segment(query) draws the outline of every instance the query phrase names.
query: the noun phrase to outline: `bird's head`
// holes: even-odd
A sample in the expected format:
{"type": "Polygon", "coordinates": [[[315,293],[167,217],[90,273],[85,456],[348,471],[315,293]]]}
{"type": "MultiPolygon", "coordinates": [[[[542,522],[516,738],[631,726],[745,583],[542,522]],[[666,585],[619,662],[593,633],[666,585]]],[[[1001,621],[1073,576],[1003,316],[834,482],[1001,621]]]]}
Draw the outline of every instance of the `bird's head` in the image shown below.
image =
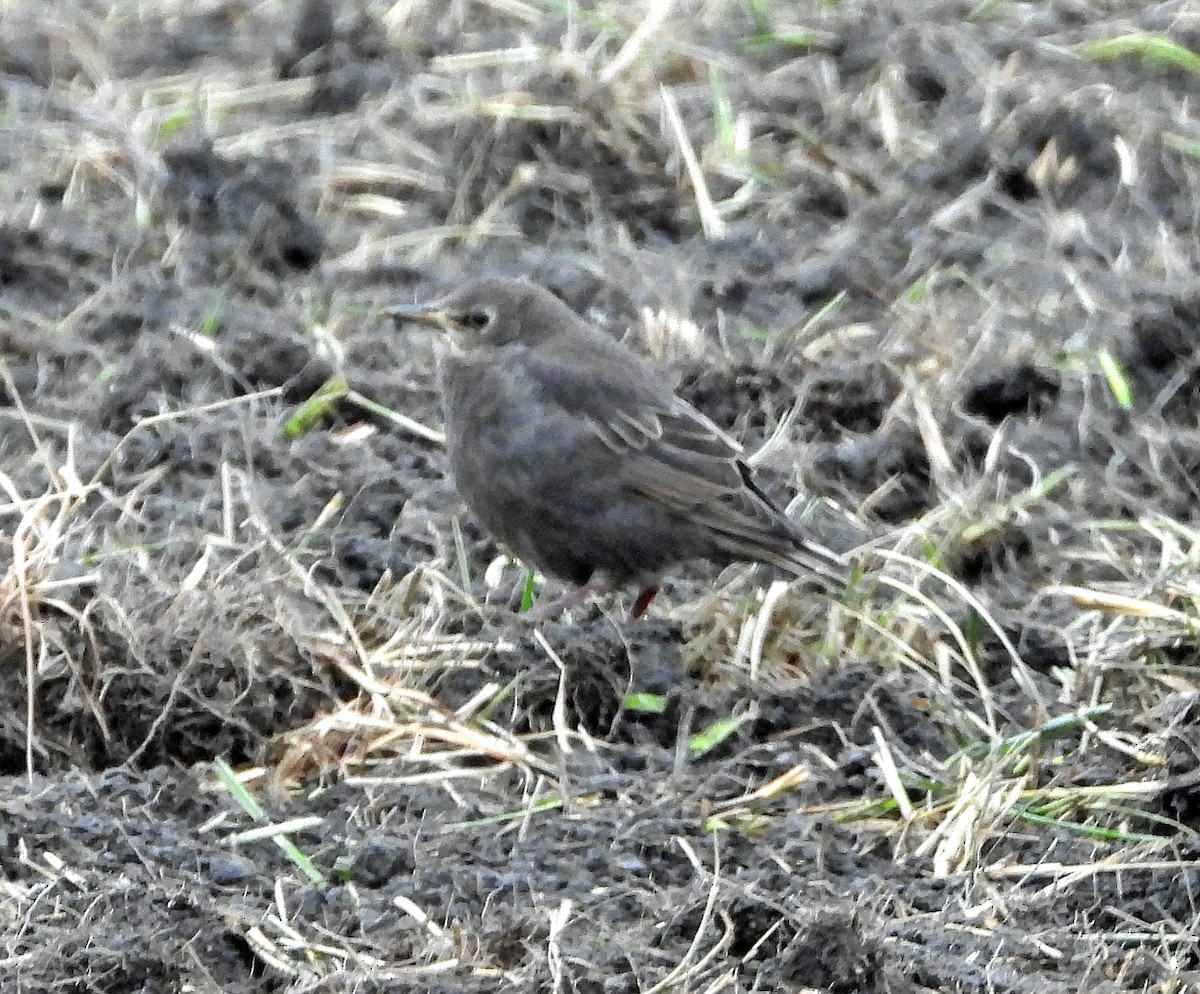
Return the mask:
{"type": "Polygon", "coordinates": [[[548,291],[531,284],[515,280],[485,278],[470,281],[430,303],[389,307],[384,312],[398,324],[416,323],[434,327],[446,332],[455,348],[465,351],[500,347],[514,343],[534,344],[561,329],[564,323],[577,320],[569,308],[548,291]]]}

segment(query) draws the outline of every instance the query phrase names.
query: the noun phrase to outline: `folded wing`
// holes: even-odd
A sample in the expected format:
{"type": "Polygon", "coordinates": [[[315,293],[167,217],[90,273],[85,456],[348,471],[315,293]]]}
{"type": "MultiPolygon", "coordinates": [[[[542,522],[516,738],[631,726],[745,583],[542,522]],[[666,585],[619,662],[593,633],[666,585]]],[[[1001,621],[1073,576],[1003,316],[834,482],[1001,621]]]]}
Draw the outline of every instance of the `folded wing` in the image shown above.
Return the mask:
{"type": "Polygon", "coordinates": [[[846,582],[847,568],[839,556],[805,539],[753,481],[749,467],[742,461],[740,444],[686,401],[669,392],[648,367],[629,368],[628,356],[608,374],[580,379],[571,372],[578,364],[556,363],[552,350],[541,357],[544,364],[539,377],[555,401],[582,418],[601,443],[620,456],[618,473],[629,489],[676,512],[707,533],[718,556],[771,563],[797,575],[814,574],[828,584],[840,586],[846,582]]]}

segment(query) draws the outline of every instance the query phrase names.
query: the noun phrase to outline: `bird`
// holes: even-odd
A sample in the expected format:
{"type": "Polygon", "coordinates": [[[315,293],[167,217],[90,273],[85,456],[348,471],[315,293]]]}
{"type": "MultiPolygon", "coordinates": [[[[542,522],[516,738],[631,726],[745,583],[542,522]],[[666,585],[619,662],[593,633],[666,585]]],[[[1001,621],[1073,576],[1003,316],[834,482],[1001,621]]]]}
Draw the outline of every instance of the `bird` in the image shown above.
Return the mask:
{"type": "Polygon", "coordinates": [[[630,612],[637,619],[648,607],[666,570],[693,559],[725,566],[738,561],[769,564],[835,593],[847,584],[850,570],[841,556],[808,539],[756,483],[739,442],[674,391],[651,361],[581,317],[550,291],[524,280],[474,277],[433,301],[385,308],[397,327],[414,322],[444,333],[438,359],[449,466],[456,488],[467,506],[497,541],[525,564],[574,586],[574,591],[535,612],[540,621],[601,593],[637,584],[641,590],[630,612]]]}

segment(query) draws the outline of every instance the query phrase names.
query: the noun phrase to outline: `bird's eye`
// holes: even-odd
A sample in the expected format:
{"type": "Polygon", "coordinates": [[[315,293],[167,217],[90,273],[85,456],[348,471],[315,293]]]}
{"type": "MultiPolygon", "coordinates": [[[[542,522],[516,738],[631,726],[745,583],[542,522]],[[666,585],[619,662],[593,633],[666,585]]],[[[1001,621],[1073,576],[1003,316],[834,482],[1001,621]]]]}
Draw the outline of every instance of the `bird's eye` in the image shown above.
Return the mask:
{"type": "Polygon", "coordinates": [[[462,325],[467,328],[474,331],[482,331],[491,323],[492,319],[491,313],[484,311],[474,311],[463,314],[461,321],[462,325]]]}

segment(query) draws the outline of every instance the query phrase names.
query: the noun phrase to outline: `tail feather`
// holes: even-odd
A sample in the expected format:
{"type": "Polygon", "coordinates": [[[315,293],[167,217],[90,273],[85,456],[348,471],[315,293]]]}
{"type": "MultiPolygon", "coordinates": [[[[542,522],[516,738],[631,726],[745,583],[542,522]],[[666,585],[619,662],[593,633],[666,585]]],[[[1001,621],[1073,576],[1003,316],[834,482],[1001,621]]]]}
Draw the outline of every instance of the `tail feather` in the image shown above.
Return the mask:
{"type": "Polygon", "coordinates": [[[848,585],[850,577],[850,567],[846,560],[829,550],[803,539],[792,548],[782,548],[778,546],[757,546],[740,543],[727,549],[735,558],[763,562],[777,567],[800,579],[815,581],[820,586],[828,591],[839,592],[848,585]]]}

